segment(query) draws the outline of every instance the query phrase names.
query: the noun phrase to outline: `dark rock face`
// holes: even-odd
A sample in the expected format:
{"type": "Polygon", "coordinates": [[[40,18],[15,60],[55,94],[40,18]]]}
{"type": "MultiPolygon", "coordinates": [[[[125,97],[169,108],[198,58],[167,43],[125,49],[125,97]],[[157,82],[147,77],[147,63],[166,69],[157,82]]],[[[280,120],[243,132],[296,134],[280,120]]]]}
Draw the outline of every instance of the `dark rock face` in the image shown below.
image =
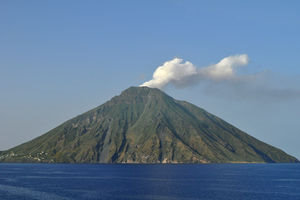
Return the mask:
{"type": "Polygon", "coordinates": [[[219,118],[187,102],[176,100],[159,90],[145,87],[131,87],[104,104],[64,123],[45,134],[33,140],[6,151],[0,153],[0,161],[5,162],[54,162],[77,163],[220,163],[243,162],[298,162],[297,159],[276,148],[262,142],[236,128],[219,118]]]}

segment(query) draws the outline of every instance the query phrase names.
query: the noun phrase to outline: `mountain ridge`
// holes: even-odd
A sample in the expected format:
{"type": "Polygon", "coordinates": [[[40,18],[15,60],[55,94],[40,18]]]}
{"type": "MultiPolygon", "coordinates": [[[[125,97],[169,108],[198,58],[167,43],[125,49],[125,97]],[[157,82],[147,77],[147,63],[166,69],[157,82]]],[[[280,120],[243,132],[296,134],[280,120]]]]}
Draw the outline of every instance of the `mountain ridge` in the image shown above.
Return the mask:
{"type": "Polygon", "coordinates": [[[176,100],[158,89],[145,87],[130,87],[117,96],[99,106],[73,118],[44,134],[26,143],[0,153],[0,162],[29,162],[82,163],[228,163],[261,162],[265,163],[288,162],[298,162],[297,159],[274,147],[256,139],[218,117],[188,102],[176,100]]]}

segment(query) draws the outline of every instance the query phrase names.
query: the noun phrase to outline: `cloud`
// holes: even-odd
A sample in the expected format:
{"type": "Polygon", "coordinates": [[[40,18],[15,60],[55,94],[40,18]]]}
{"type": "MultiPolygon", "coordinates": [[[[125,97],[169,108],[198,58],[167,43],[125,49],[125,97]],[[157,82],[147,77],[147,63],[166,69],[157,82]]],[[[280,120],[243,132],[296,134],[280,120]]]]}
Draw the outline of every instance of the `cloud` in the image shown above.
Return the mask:
{"type": "Polygon", "coordinates": [[[151,80],[144,83],[139,86],[145,86],[153,88],[157,88],[161,89],[168,85],[168,84],[172,84],[177,87],[183,87],[193,85],[202,80],[218,81],[229,80],[233,80],[237,78],[236,72],[236,68],[242,66],[247,65],[249,60],[247,54],[240,54],[242,55],[237,55],[226,57],[216,64],[212,65],[206,67],[198,68],[192,63],[188,61],[184,61],[180,58],[175,58],[172,60],[166,62],[155,70],[153,74],[153,78],[151,80]]]}
{"type": "Polygon", "coordinates": [[[160,89],[164,87],[170,83],[177,83],[182,84],[187,81],[189,77],[192,77],[198,74],[197,68],[190,62],[186,61],[187,62],[183,62],[183,59],[177,58],[173,58],[175,59],[166,62],[161,66],[158,67],[155,71],[153,75],[153,79],[142,84],[141,86],[145,86],[154,88],[158,88],[160,89]]]}
{"type": "Polygon", "coordinates": [[[298,80],[295,84],[290,82],[296,78],[287,77],[273,73],[267,70],[251,74],[245,74],[237,73],[239,68],[248,65],[249,61],[248,55],[244,54],[239,54],[223,58],[218,63],[203,67],[197,67],[192,63],[179,58],[175,58],[164,63],[154,71],[152,79],[140,85],[149,87],[162,89],[168,85],[172,85],[179,88],[195,85],[201,83],[199,88],[206,94],[216,96],[227,97],[231,99],[246,100],[251,100],[263,102],[270,102],[292,100],[300,100],[300,90],[298,87],[298,80]]]}
{"type": "Polygon", "coordinates": [[[235,68],[238,67],[243,66],[248,64],[249,60],[248,56],[245,54],[241,54],[243,55],[238,55],[226,57],[224,58],[219,62],[217,64],[206,67],[200,68],[198,71],[200,77],[207,78],[214,80],[226,80],[235,78],[236,74],[235,72],[235,68]]]}

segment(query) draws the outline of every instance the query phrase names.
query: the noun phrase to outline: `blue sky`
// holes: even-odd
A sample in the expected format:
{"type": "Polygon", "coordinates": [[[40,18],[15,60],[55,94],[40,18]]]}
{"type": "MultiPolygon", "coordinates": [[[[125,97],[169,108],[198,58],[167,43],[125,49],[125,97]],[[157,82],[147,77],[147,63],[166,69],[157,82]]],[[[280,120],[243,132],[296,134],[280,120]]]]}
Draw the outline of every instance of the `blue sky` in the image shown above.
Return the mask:
{"type": "MultiPolygon", "coordinates": [[[[130,86],[137,86],[150,79],[155,69],[166,61],[179,57],[190,62],[199,67],[215,64],[225,57],[238,54],[248,54],[250,62],[239,72],[249,74],[262,74],[257,82],[251,84],[251,90],[243,89],[233,89],[228,86],[218,86],[208,87],[203,83],[179,89],[171,85],[163,89],[173,97],[189,101],[217,115],[241,129],[258,138],[300,158],[298,143],[300,136],[299,128],[300,98],[297,94],[300,89],[300,63],[299,59],[300,45],[300,3],[296,1],[191,1],[42,1],[0,1],[0,100],[0,149],[3,150],[31,139],[48,131],[64,121],[103,103],[130,86]],[[265,95],[263,91],[270,89],[274,90],[281,89],[293,92],[284,92],[274,95],[265,95]]],[[[238,84],[233,88],[239,88],[238,84]]]]}

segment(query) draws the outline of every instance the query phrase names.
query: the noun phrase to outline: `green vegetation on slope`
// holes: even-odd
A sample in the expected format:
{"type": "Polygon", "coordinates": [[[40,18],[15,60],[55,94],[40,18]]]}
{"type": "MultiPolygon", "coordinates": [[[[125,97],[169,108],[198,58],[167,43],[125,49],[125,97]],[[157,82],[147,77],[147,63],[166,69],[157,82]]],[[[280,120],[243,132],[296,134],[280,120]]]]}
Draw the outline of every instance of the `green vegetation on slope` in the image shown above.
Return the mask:
{"type": "Polygon", "coordinates": [[[131,87],[104,104],[64,123],[45,134],[35,139],[4,152],[0,153],[0,161],[5,162],[53,162],[76,163],[219,163],[242,162],[298,162],[297,159],[280,150],[258,140],[236,128],[219,118],[187,102],[176,100],[159,90],[145,87],[131,87]]]}

